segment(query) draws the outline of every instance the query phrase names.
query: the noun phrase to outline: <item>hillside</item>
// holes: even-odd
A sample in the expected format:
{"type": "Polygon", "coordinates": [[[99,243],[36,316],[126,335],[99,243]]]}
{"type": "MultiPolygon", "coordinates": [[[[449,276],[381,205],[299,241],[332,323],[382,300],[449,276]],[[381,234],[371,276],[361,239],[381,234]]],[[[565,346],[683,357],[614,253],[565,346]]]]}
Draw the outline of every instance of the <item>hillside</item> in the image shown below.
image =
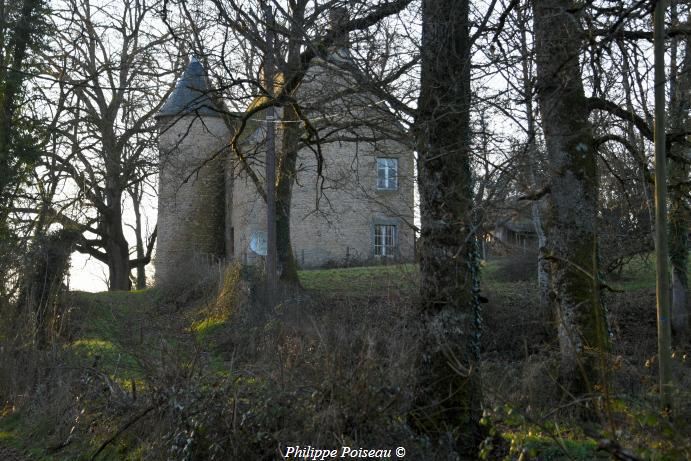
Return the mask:
{"type": "MultiPolygon", "coordinates": [[[[173,295],[155,289],[138,292],[72,293],[59,347],[34,362],[23,356],[27,376],[36,375],[33,399],[6,401],[0,425],[0,453],[20,459],[51,460],[96,459],[275,459],[281,446],[297,442],[327,446],[406,447],[408,459],[431,459],[424,440],[410,430],[407,413],[413,391],[409,384],[414,373],[416,266],[404,265],[303,271],[299,274],[306,291],[291,295],[271,312],[260,308],[261,292],[254,283],[256,275],[232,266],[221,283],[186,288],[173,295]]],[[[606,418],[586,427],[576,424],[567,401],[560,401],[555,375],[557,363],[552,324],[547,313],[536,308],[536,295],[529,268],[516,269],[516,261],[496,260],[483,266],[484,308],[483,369],[485,388],[485,423],[489,436],[483,451],[489,459],[607,459],[606,451],[598,451],[605,425],[615,425],[621,445],[647,459],[684,459],[691,451],[685,432],[690,423],[684,416],[671,425],[655,415],[656,396],[654,296],[651,261],[634,260],[611,286],[624,292],[608,294],[614,348],[609,356],[612,388],[606,418]]],[[[691,408],[689,363],[685,351],[676,351],[675,360],[680,385],[676,397],[682,415],[691,408]]],[[[5,360],[1,367],[18,366],[5,360]]]]}

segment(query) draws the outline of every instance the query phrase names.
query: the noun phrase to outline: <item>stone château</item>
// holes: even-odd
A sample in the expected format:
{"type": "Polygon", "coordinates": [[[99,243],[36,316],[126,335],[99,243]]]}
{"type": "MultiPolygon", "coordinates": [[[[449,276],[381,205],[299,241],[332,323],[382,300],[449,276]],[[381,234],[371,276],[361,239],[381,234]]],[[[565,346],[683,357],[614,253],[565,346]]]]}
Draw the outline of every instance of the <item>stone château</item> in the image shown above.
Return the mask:
{"type": "MultiPolygon", "coordinates": [[[[339,137],[320,144],[323,157],[322,181],[318,181],[316,156],[313,150],[306,145],[298,153],[298,174],[292,189],[291,216],[291,235],[294,254],[300,267],[382,263],[395,260],[412,260],[414,256],[413,199],[413,151],[402,143],[378,134],[388,130],[367,128],[363,120],[400,132],[392,117],[383,116],[375,98],[362,93],[341,91],[354,85],[340,67],[332,64],[333,60],[352,59],[347,48],[332,50],[330,59],[319,60],[310,69],[298,90],[300,101],[309,101],[308,115],[319,121],[320,130],[348,125],[349,121],[358,120],[339,137]]],[[[160,168],[158,218],[158,240],[155,261],[157,283],[171,282],[185,277],[186,272],[200,270],[197,264],[236,259],[246,263],[255,263],[262,258],[250,249],[250,236],[266,229],[266,203],[228,146],[237,127],[226,122],[210,96],[210,89],[203,65],[193,58],[158,115],[160,168]]],[[[261,112],[252,117],[243,134],[241,147],[244,152],[252,152],[251,167],[259,178],[264,178],[265,115],[261,112]]]]}

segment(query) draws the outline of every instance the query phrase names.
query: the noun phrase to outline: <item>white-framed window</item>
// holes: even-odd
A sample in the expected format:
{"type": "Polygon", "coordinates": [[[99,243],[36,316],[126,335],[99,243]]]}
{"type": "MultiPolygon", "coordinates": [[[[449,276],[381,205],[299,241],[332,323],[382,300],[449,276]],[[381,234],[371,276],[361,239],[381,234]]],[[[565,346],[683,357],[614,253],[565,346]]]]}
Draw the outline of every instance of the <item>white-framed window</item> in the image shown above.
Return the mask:
{"type": "Polygon", "coordinates": [[[396,190],[398,187],[398,159],[394,158],[377,158],[377,190],[396,190]]]}
{"type": "Polygon", "coordinates": [[[396,255],[397,239],[397,226],[392,224],[374,224],[374,256],[383,256],[388,257],[396,255]]]}

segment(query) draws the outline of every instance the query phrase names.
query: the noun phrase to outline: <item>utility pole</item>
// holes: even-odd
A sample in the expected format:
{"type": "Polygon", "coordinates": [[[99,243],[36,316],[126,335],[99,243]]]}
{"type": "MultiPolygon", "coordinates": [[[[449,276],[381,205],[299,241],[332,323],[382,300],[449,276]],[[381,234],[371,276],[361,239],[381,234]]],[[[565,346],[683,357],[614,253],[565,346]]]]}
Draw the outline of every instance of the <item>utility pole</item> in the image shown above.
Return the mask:
{"type": "MultiPolygon", "coordinates": [[[[274,105],[267,108],[266,119],[266,165],[265,169],[266,185],[267,229],[266,281],[267,299],[270,305],[274,303],[277,287],[277,255],[276,236],[275,161],[276,156],[275,147],[275,135],[276,121],[274,105]]],[[[264,16],[266,27],[266,52],[264,64],[265,85],[270,97],[274,96],[275,75],[274,66],[274,47],[273,16],[270,5],[264,2],[264,16]]]]}
{"type": "Polygon", "coordinates": [[[667,170],[665,120],[665,65],[664,61],[665,29],[664,21],[665,17],[666,0],[657,0],[654,12],[654,77],[655,117],[654,134],[655,156],[655,234],[656,268],[657,322],[661,405],[664,413],[671,410],[671,388],[672,382],[671,361],[670,283],[669,285],[667,221],[666,199],[667,193],[667,170]]]}

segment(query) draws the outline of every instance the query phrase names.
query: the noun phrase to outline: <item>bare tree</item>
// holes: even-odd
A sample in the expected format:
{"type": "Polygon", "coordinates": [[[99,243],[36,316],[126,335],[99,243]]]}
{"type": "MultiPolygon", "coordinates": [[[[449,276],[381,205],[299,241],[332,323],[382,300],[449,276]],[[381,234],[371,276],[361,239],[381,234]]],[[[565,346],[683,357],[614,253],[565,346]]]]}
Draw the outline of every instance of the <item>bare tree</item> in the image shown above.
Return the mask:
{"type": "MultiPolygon", "coordinates": [[[[146,271],[146,267],[149,261],[157,235],[157,226],[150,233],[144,221],[145,217],[144,212],[145,208],[146,190],[147,183],[146,180],[134,181],[127,191],[132,203],[134,216],[134,225],[129,225],[135,235],[135,258],[131,263],[136,271],[136,289],[141,290],[147,288],[146,271]],[[148,240],[144,242],[148,235],[148,240]]],[[[140,173],[140,177],[146,177],[146,173],[140,173]]]]}
{"type": "MultiPolygon", "coordinates": [[[[533,63],[531,59],[532,52],[528,44],[528,22],[524,9],[519,7],[517,11],[517,20],[520,31],[520,50],[522,57],[521,63],[523,90],[522,97],[526,104],[527,139],[528,145],[526,150],[528,155],[526,172],[530,183],[534,191],[541,191],[542,187],[538,180],[536,164],[539,164],[541,156],[538,147],[538,132],[535,117],[535,110],[533,102],[534,86],[533,63]]],[[[548,249],[548,239],[544,224],[545,217],[541,207],[540,197],[533,197],[531,205],[531,216],[537,237],[538,251],[537,271],[538,277],[539,300],[542,307],[549,307],[550,280],[549,263],[547,259],[548,249]]]]}
{"type": "Polygon", "coordinates": [[[56,220],[78,228],[85,233],[77,248],[108,265],[110,290],[126,290],[130,287],[129,270],[150,262],[151,252],[131,261],[129,255],[129,246],[123,231],[123,193],[155,172],[155,126],[153,118],[163,103],[174,70],[179,62],[165,50],[171,36],[163,30],[157,30],[151,18],[159,5],[135,0],[128,0],[118,5],[93,6],[89,0],[67,0],[61,9],[55,11],[55,27],[59,32],[53,52],[45,57],[49,67],[48,72],[59,82],[67,100],[66,113],[57,129],[71,147],[55,153],[49,152],[44,167],[59,169],[72,190],[80,197],[81,209],[62,210],[56,220]]]}
{"type": "Polygon", "coordinates": [[[599,180],[592,125],[589,120],[590,113],[582,82],[579,61],[583,32],[569,0],[533,1],[537,71],[538,78],[537,87],[549,162],[551,225],[551,274],[557,308],[562,375],[569,390],[579,396],[592,391],[595,384],[602,382],[597,354],[606,351],[608,340],[604,309],[600,297],[600,285],[598,259],[597,222],[599,180]]]}

